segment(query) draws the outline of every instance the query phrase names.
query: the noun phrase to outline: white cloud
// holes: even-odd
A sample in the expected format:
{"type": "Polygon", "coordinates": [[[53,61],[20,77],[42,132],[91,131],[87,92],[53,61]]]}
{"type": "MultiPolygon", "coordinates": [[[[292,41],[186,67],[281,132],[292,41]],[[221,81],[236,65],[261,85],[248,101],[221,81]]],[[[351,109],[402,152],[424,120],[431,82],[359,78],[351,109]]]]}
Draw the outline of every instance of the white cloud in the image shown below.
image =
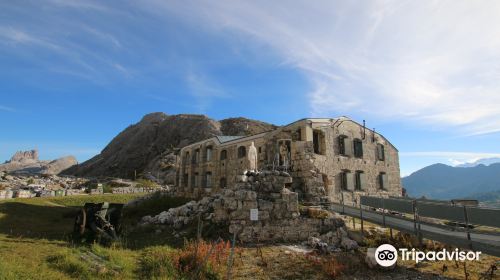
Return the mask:
{"type": "Polygon", "coordinates": [[[453,126],[468,134],[480,134],[500,131],[500,35],[500,1],[381,1],[298,1],[293,2],[253,1],[152,2],[148,2],[150,10],[157,12],[162,9],[194,21],[198,25],[216,32],[227,31],[264,45],[281,56],[285,64],[300,70],[309,78],[313,87],[309,94],[312,115],[334,115],[359,113],[376,118],[400,118],[437,126],[453,126]]]}

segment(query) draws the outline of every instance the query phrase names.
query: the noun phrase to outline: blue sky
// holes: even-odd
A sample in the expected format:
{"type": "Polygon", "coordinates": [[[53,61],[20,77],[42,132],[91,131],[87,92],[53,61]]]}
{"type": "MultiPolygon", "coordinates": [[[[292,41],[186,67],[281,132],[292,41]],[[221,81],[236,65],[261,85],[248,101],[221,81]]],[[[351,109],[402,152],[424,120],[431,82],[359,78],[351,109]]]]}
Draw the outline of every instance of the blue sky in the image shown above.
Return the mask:
{"type": "Polygon", "coordinates": [[[168,114],[189,113],[205,114],[216,119],[241,116],[283,125],[303,117],[347,116],[375,128],[393,142],[399,150],[402,174],[406,175],[426,165],[438,162],[455,164],[480,158],[500,157],[500,31],[500,3],[496,1],[182,1],[97,1],[41,0],[37,1],[1,1],[0,9],[0,161],[6,160],[17,150],[38,148],[42,158],[48,159],[71,154],[83,161],[98,153],[119,132],[149,112],[161,111],[168,114]]]}

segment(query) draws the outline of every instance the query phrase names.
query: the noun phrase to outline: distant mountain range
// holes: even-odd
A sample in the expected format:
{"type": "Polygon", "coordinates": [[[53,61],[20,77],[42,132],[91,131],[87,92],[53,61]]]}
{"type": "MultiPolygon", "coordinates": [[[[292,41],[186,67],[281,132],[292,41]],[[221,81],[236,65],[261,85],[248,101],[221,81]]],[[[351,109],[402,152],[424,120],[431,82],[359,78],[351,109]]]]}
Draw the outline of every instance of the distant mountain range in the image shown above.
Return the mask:
{"type": "Polygon", "coordinates": [[[493,163],[488,165],[481,164],[471,167],[454,167],[443,164],[434,164],[421,169],[402,179],[402,183],[411,197],[419,197],[424,196],[428,198],[439,199],[447,199],[473,197],[485,197],[485,193],[500,192],[500,163],[493,163]]]}
{"type": "Polygon", "coordinates": [[[479,159],[475,161],[467,163],[460,164],[455,166],[456,167],[474,167],[482,164],[488,166],[494,163],[500,163],[500,158],[496,157],[492,158],[487,158],[479,159]]]}

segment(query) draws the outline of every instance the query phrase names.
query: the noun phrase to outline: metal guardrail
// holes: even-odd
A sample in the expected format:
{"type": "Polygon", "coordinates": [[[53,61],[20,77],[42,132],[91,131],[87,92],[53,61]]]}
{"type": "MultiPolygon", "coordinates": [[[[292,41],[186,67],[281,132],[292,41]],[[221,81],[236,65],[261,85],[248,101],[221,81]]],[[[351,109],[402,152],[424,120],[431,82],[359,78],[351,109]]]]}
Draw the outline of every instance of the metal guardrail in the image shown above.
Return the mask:
{"type": "Polygon", "coordinates": [[[421,243],[423,238],[434,240],[458,247],[479,250],[496,256],[500,256],[500,240],[497,233],[480,233],[476,231],[471,231],[470,225],[479,225],[500,228],[500,209],[484,208],[472,206],[459,205],[445,201],[396,197],[382,198],[384,197],[361,196],[359,207],[351,206],[346,205],[342,199],[341,204],[332,205],[338,211],[361,219],[361,226],[363,229],[363,219],[373,222],[398,230],[416,235],[421,243]],[[425,217],[456,222],[463,224],[465,226],[463,231],[457,231],[456,228],[447,227],[436,223],[422,222],[420,217],[425,217]],[[388,214],[388,212],[396,212],[400,213],[411,214],[413,218],[403,217],[399,217],[388,214]],[[382,211],[372,211],[366,207],[378,209],[382,209],[382,211]]]}
{"type": "Polygon", "coordinates": [[[468,206],[459,206],[435,200],[413,200],[406,198],[386,198],[365,196],[361,196],[360,201],[361,205],[366,206],[415,215],[419,216],[453,221],[468,224],[482,225],[487,226],[500,228],[500,209],[485,208],[468,206]]]}
{"type": "MultiPolygon", "coordinates": [[[[361,219],[361,226],[363,230],[363,220],[368,221],[403,232],[416,235],[420,241],[424,238],[444,243],[449,245],[467,249],[477,250],[487,254],[500,257],[500,237],[496,234],[472,232],[453,231],[452,229],[437,224],[425,223],[420,222],[418,215],[415,215],[413,220],[408,218],[396,216],[381,212],[345,205],[330,202],[329,206],[331,210],[361,219]]],[[[378,208],[376,203],[371,205],[371,207],[378,208]]]]}

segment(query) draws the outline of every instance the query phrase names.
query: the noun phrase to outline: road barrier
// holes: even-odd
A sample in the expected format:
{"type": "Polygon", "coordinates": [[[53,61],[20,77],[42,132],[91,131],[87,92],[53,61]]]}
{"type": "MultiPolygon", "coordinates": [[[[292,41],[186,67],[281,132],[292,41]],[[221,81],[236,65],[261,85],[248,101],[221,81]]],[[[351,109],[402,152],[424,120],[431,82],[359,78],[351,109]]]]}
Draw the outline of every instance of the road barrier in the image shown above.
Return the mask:
{"type": "MultiPolygon", "coordinates": [[[[488,251],[498,256],[500,248],[500,242],[495,242],[495,246],[491,246],[482,242],[482,240],[471,240],[471,229],[470,225],[479,225],[500,228],[500,209],[486,208],[471,206],[460,205],[445,201],[421,199],[412,199],[400,197],[388,197],[390,198],[367,196],[361,196],[358,212],[354,215],[361,218],[361,225],[363,230],[363,219],[370,220],[365,218],[363,212],[375,214],[380,218],[376,221],[386,227],[386,216],[392,212],[409,214],[413,215],[413,219],[403,218],[398,218],[409,222],[413,222],[413,230],[406,226],[391,222],[388,226],[395,229],[413,233],[418,237],[421,243],[423,237],[464,248],[465,248],[488,251]],[[459,237],[451,237],[450,234],[442,233],[438,233],[434,230],[430,230],[422,227],[422,222],[420,217],[425,217],[455,222],[464,226],[465,236],[459,237]],[[369,208],[363,210],[363,206],[369,208]],[[368,209],[373,207],[375,211],[368,209]]],[[[425,222],[425,224],[435,229],[439,227],[450,232],[456,231],[456,228],[443,227],[442,225],[425,222]]],[[[340,205],[341,212],[345,212],[347,205],[340,205]]],[[[356,208],[348,207],[351,211],[356,208]]]]}

